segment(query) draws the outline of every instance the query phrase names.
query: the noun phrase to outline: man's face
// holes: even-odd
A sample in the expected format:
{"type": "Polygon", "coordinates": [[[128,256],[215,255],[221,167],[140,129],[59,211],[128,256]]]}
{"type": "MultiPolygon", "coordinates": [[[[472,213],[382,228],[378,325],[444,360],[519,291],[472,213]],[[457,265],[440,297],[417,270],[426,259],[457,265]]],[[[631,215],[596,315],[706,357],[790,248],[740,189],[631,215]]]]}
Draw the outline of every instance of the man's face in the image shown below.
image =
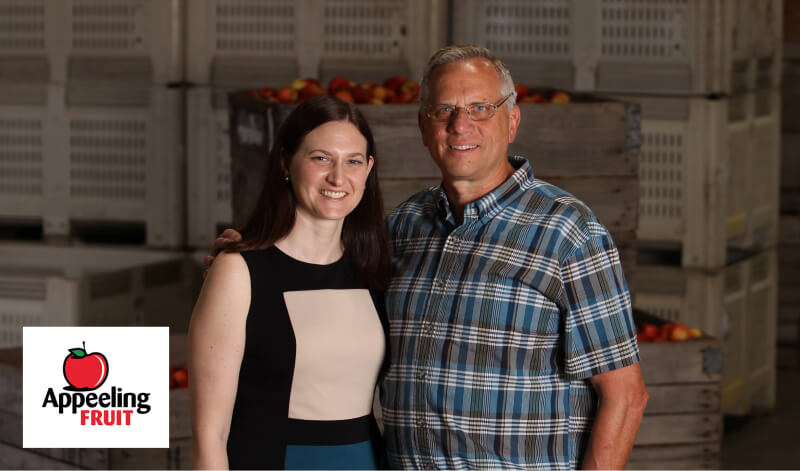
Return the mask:
{"type": "Polygon", "coordinates": [[[515,106],[510,112],[504,103],[489,120],[473,122],[462,107],[481,102],[496,104],[504,98],[500,93],[501,81],[493,65],[485,59],[471,59],[439,66],[430,77],[429,85],[428,106],[446,104],[461,107],[447,122],[436,121],[423,114],[418,117],[423,141],[440,170],[446,183],[468,182],[491,189],[503,182],[508,176],[508,146],[514,139],[520,120],[519,108],[515,106]]]}

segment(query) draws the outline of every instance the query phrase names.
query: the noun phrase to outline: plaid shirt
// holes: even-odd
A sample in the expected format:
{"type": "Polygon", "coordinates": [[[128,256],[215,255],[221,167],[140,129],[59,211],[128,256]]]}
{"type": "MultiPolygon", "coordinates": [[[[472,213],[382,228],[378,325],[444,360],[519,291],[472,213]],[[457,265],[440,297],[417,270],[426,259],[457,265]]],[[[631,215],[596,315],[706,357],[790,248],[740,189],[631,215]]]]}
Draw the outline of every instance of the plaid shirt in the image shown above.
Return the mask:
{"type": "Polygon", "coordinates": [[[396,256],[393,279],[387,293],[392,362],[382,388],[383,417],[390,462],[393,467],[414,468],[482,469],[489,468],[564,469],[579,467],[588,440],[597,400],[588,377],[638,362],[638,351],[628,291],[617,252],[607,231],[585,205],[565,191],[534,178],[530,164],[523,158],[511,157],[516,172],[506,182],[481,199],[465,207],[463,224],[457,227],[443,190],[437,186],[412,196],[388,216],[396,256]]]}

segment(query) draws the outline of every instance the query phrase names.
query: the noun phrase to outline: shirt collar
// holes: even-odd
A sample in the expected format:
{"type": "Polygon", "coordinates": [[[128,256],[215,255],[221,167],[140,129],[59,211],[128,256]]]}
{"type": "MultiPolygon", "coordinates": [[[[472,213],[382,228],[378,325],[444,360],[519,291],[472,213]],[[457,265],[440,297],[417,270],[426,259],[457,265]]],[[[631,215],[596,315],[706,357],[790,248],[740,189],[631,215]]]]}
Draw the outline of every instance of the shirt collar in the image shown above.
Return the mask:
{"type": "MultiPolygon", "coordinates": [[[[509,156],[508,161],[516,170],[508,179],[496,188],[478,200],[466,205],[464,209],[464,221],[491,218],[518,197],[520,193],[531,186],[534,180],[533,170],[528,160],[520,156],[509,156]]],[[[439,184],[438,207],[443,219],[453,224],[455,220],[449,205],[448,199],[443,184],[439,184]]]]}

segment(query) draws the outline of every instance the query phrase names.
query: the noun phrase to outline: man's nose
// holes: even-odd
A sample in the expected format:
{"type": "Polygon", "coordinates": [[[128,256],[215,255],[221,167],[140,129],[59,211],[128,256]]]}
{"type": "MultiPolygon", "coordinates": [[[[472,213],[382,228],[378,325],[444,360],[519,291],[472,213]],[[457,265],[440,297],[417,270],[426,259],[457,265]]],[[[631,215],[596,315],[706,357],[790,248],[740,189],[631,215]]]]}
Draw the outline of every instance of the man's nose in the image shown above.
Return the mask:
{"type": "Polygon", "coordinates": [[[454,132],[460,132],[469,127],[472,126],[472,121],[469,117],[466,108],[457,107],[450,118],[448,122],[448,130],[454,132]]]}

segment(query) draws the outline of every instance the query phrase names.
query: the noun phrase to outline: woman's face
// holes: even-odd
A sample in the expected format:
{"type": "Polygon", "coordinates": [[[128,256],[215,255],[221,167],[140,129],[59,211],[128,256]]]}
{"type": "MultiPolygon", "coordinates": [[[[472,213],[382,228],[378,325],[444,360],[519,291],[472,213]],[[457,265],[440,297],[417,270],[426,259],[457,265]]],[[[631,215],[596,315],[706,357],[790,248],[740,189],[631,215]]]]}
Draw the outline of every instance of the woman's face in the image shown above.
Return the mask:
{"type": "Polygon", "coordinates": [[[342,220],[355,209],[363,195],[366,181],[373,164],[373,157],[367,155],[367,141],[355,125],[347,121],[331,121],[317,127],[307,134],[290,162],[288,170],[293,192],[296,198],[298,215],[323,220],[342,220]]]}

